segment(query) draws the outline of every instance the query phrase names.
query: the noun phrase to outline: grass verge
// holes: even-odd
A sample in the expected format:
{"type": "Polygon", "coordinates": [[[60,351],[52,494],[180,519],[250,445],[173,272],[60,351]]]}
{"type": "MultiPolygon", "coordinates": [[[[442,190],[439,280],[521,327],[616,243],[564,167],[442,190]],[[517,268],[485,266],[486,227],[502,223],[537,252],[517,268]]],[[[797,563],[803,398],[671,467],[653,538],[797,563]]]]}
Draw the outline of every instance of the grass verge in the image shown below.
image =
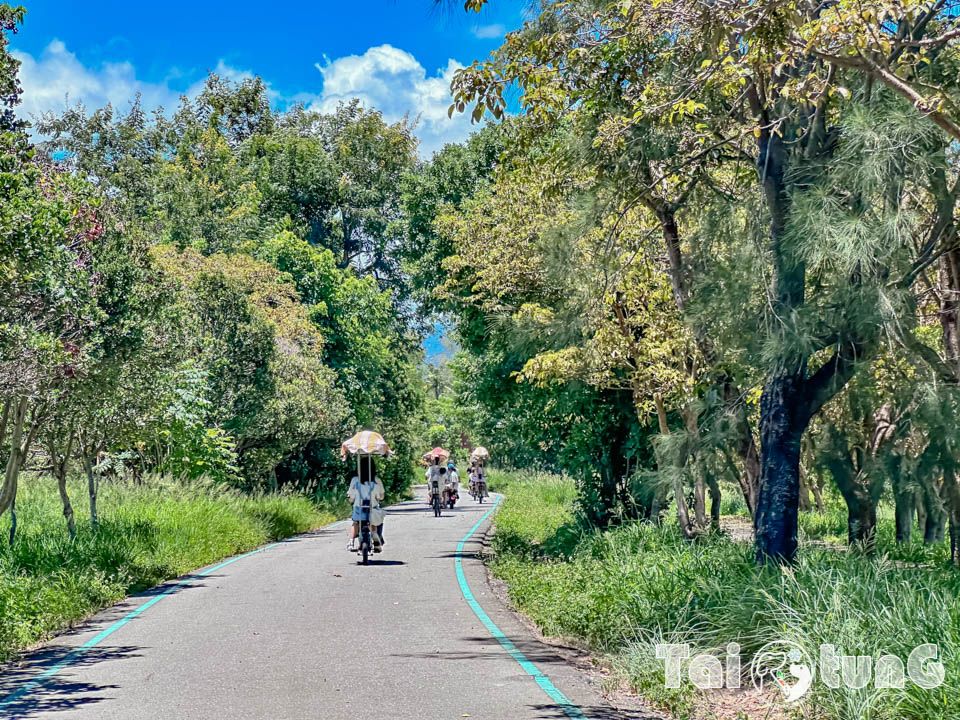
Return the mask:
{"type": "Polygon", "coordinates": [[[235,554],[330,523],[347,512],[346,503],[328,502],[317,504],[304,497],[290,494],[245,494],[208,483],[196,482],[188,484],[152,479],[143,484],[111,483],[102,485],[99,502],[100,528],[95,533],[90,526],[85,484],[73,483],[69,487],[77,518],[77,539],[69,539],[55,482],[46,476],[24,476],[17,501],[18,525],[14,546],[8,546],[9,514],[0,523],[0,662],[9,659],[16,651],[44,639],[124,597],[235,554]]]}
{"type": "Polygon", "coordinates": [[[784,572],[754,567],[751,546],[720,536],[689,544],[674,526],[637,523],[602,532],[583,530],[575,515],[575,489],[570,479],[520,474],[497,484],[507,497],[495,521],[493,573],[508,584],[513,603],[535,621],[546,635],[575,637],[609,659],[639,692],[681,717],[766,717],[767,710],[744,703],[728,714],[710,706],[709,696],[694,688],[683,672],[684,686],[671,690],[664,687],[664,663],[654,654],[657,642],[690,643],[691,654],[710,653],[724,661],[728,642],[740,643],[742,668],[747,668],[755,652],[772,640],[797,642],[817,661],[821,644],[833,644],[842,655],[895,655],[905,661],[916,645],[937,642],[947,677],[939,688],[924,691],[908,680],[903,689],[877,689],[872,681],[863,689],[832,689],[817,681],[800,705],[779,709],[774,716],[810,717],[820,720],[938,720],[960,716],[960,573],[943,566],[911,566],[882,554],[873,559],[833,548],[804,547],[799,564],[784,572]]]}

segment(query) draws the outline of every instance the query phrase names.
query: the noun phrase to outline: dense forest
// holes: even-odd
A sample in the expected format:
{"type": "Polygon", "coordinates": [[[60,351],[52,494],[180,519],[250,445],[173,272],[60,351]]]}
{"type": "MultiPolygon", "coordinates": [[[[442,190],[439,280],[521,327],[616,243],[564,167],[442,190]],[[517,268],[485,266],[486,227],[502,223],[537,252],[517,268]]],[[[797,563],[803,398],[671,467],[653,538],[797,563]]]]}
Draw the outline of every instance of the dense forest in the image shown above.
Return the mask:
{"type": "MultiPolygon", "coordinates": [[[[74,107],[61,114],[34,119],[32,128],[12,114],[21,89],[3,36],[3,187],[0,254],[0,439],[5,467],[0,512],[13,511],[21,470],[42,470],[59,481],[71,534],[75,525],[66,492],[67,474],[82,467],[89,481],[92,521],[96,524],[96,492],[102,478],[149,474],[211,479],[245,489],[289,487],[317,496],[344,489],[338,443],[362,425],[389,435],[399,461],[384,467],[387,488],[400,494],[407,486],[425,388],[419,369],[424,324],[415,302],[401,213],[405,189],[419,168],[411,123],[387,124],[378,112],[347,103],[326,116],[296,107],[280,114],[271,109],[261,80],[231,84],[211,74],[202,93],[173,110],[143,108],[135,97],[128,109],[74,107]]],[[[5,8],[5,32],[13,31],[23,11],[5,8]]]]}
{"type": "Polygon", "coordinates": [[[798,550],[798,512],[837,492],[847,506],[849,543],[873,550],[879,503],[894,502],[898,541],[951,542],[953,560],[960,563],[960,486],[956,424],[960,354],[957,141],[957,7],[948,1],[815,4],[578,1],[546,4],[491,57],[456,74],[450,111],[486,121],[464,144],[449,145],[429,159],[417,156],[416,118],[394,123],[354,101],[325,114],[299,106],[275,109],[260,78],[234,83],[211,74],[202,92],[173,108],[77,106],[25,122],[14,114],[20,92],[8,39],[23,11],[4,6],[0,311],[0,440],[5,468],[0,513],[13,511],[22,470],[44,471],[58,481],[72,533],[66,476],[84,470],[95,524],[97,486],[105,478],[146,473],[215,480],[245,489],[292,488],[318,497],[343,487],[336,443],[358,427],[376,427],[399,454],[384,470],[389,490],[403,492],[421,445],[485,443],[504,466],[548,468],[576,478],[581,515],[596,527],[675,516],[688,538],[719,528],[722,493],[736,492],[753,518],[757,561],[792,562],[798,550]],[[441,366],[424,364],[421,344],[437,320],[449,326],[458,352],[441,366]]]}
{"type": "MultiPolygon", "coordinates": [[[[718,528],[722,487],[734,487],[753,517],[757,561],[792,562],[797,554],[798,512],[835,490],[848,507],[848,541],[869,553],[874,547],[879,501],[894,501],[898,542],[918,532],[928,544],[943,542],[948,525],[953,562],[960,561],[960,481],[957,463],[958,300],[957,169],[957,4],[948,2],[815,3],[581,2],[545,3],[539,16],[509,36],[497,54],[457,74],[452,111],[507,118],[499,129],[500,160],[466,200],[454,198],[433,223],[452,248],[438,295],[457,317],[463,353],[453,365],[456,390],[478,409],[472,419],[502,456],[563,470],[578,478],[581,508],[600,527],[632,518],[659,519],[670,502],[687,536],[718,528]]],[[[443,174],[444,153],[428,172],[443,174]]]]}

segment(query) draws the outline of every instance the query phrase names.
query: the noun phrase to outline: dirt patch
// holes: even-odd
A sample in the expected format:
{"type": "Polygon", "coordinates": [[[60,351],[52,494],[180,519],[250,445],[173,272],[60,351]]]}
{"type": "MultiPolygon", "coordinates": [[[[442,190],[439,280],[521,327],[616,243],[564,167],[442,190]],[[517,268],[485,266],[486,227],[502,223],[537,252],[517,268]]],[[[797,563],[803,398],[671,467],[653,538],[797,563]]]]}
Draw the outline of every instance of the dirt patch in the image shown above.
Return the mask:
{"type": "Polygon", "coordinates": [[[751,519],[746,517],[740,516],[730,515],[720,517],[720,524],[721,530],[725,533],[735,542],[753,542],[753,524],[751,519]]]}

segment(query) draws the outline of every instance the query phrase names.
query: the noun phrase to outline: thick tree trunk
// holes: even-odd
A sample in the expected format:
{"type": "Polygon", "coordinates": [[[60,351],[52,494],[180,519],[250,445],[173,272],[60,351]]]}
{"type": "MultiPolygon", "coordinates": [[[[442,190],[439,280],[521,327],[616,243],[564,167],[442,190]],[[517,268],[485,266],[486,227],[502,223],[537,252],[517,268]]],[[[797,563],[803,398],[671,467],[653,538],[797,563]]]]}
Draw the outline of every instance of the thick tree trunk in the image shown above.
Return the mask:
{"type": "Polygon", "coordinates": [[[857,497],[848,503],[848,541],[850,545],[861,544],[866,552],[873,552],[875,547],[876,529],[876,504],[868,497],[857,497]]]}
{"type": "Polygon", "coordinates": [[[99,524],[98,509],[97,504],[99,489],[99,480],[95,471],[90,457],[84,454],[82,460],[85,473],[87,478],[89,502],[91,526],[94,531],[98,530],[99,524]]]}
{"type": "Polygon", "coordinates": [[[789,372],[780,368],[768,378],[761,399],[761,424],[762,469],[760,489],[754,523],[756,559],[758,563],[774,562],[787,563],[793,562],[796,556],[798,540],[799,474],[800,442],[806,423],[798,421],[797,417],[801,412],[800,405],[804,403],[802,372],[789,372]]]}
{"type": "MultiPolygon", "coordinates": [[[[766,378],[761,398],[760,436],[761,440],[761,477],[754,523],[756,562],[793,563],[797,553],[800,442],[809,419],[809,402],[805,386],[806,357],[789,355],[776,362],[766,378]]],[[[786,230],[790,199],[786,185],[787,149],[781,136],[764,128],[758,139],[757,169],[770,218],[769,245],[773,268],[770,300],[772,309],[781,322],[790,323],[805,300],[805,265],[797,255],[786,230]]],[[[766,114],[752,88],[748,95],[754,113],[766,120],[766,114]]]]}

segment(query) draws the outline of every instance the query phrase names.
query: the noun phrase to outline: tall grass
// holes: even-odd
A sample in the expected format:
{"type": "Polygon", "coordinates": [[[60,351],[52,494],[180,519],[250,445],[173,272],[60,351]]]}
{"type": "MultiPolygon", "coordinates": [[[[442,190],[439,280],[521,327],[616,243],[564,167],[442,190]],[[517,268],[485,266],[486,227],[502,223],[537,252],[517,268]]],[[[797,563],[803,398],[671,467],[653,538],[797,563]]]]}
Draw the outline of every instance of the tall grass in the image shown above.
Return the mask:
{"type": "Polygon", "coordinates": [[[288,494],[246,495],[205,481],[184,484],[151,477],[142,484],[104,483],[99,499],[100,527],[95,533],[91,528],[84,483],[69,483],[78,520],[76,539],[69,539],[55,482],[46,476],[24,476],[17,501],[18,529],[12,548],[6,542],[10,521],[7,515],[0,523],[0,660],[124,597],[213,562],[328,523],[345,514],[347,507],[329,502],[317,505],[305,497],[288,494]]]}
{"type": "Polygon", "coordinates": [[[758,649],[774,639],[800,643],[816,660],[821,643],[835,644],[839,654],[908,657],[914,646],[937,642],[946,670],[946,683],[934,690],[922,690],[908,681],[904,690],[878,690],[871,684],[862,690],[832,689],[819,682],[805,700],[810,716],[829,720],[937,720],[960,717],[960,574],[946,566],[911,566],[883,555],[873,559],[835,548],[804,547],[798,565],[784,572],[754,567],[751,546],[719,536],[692,543],[685,541],[675,526],[656,527],[638,522],[605,532],[580,532],[573,516],[573,484],[566,479],[519,478],[505,488],[507,499],[496,521],[494,573],[508,582],[513,601],[549,635],[577,637],[598,652],[608,654],[639,690],[683,717],[690,714],[697,698],[691,685],[671,692],[664,688],[663,661],[655,659],[656,642],[689,642],[695,652],[710,652],[722,657],[729,641],[741,644],[744,668],[758,649]]]}

